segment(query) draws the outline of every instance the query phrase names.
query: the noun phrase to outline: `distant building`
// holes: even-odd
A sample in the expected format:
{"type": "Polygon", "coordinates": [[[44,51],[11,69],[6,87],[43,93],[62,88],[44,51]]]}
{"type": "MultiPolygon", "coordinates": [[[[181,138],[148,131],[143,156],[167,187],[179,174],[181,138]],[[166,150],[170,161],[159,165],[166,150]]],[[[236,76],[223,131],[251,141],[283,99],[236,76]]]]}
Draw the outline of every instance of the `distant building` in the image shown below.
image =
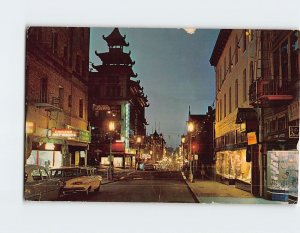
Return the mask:
{"type": "Polygon", "coordinates": [[[129,53],[124,52],[122,48],[130,46],[125,40],[125,36],[121,35],[118,28],[115,28],[110,35],[102,37],[107,43],[109,51],[102,53],[95,52],[98,57],[102,61],[102,65],[92,65],[96,72],[90,72],[89,85],[89,119],[92,129],[92,141],[89,152],[93,158],[99,160],[103,164],[109,164],[108,160],[110,141],[110,137],[113,137],[112,144],[112,153],[114,157],[114,165],[119,167],[134,166],[137,150],[140,146],[141,142],[137,144],[136,140],[138,136],[141,137],[145,136],[146,132],[145,108],[149,106],[147,98],[143,93],[143,89],[140,85],[140,81],[131,80],[138,76],[133,72],[132,67],[135,63],[131,58],[129,53]],[[110,121],[115,122],[115,128],[114,132],[109,132],[108,127],[110,121]]]}
{"type": "Polygon", "coordinates": [[[152,134],[151,134],[145,138],[145,152],[149,155],[147,159],[150,162],[154,163],[161,160],[165,157],[167,152],[166,149],[166,142],[163,136],[163,134],[157,134],[159,133],[155,130],[156,131],[152,134]]]}
{"type": "Polygon", "coordinates": [[[70,27],[66,28],[52,27],[31,27],[27,29],[26,46],[25,106],[26,133],[25,162],[43,165],[49,164],[49,167],[59,167],[65,165],[84,165],[87,161],[87,150],[90,140],[90,136],[87,113],[88,93],[87,80],[88,80],[89,44],[89,28],[74,28],[70,27]]]}

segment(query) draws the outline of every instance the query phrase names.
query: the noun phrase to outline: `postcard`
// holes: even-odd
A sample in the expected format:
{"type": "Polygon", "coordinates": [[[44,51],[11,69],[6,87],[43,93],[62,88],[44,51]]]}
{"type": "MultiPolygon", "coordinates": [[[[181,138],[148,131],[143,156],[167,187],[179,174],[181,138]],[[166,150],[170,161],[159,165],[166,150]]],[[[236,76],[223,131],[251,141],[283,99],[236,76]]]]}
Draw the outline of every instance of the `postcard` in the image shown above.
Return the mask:
{"type": "Polygon", "coordinates": [[[299,31],[295,30],[171,28],[144,28],[48,27],[39,26],[26,28],[24,154],[24,201],[130,202],[265,204],[294,204],[298,202],[299,141],[299,112],[300,46],[299,31]]]}

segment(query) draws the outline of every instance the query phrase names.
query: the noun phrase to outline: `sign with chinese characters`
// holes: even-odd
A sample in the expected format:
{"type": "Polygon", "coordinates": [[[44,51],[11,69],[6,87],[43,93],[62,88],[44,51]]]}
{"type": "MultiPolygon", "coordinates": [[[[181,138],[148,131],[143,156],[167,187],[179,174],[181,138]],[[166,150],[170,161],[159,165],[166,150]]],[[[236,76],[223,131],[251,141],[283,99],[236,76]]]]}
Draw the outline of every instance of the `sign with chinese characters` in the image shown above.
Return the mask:
{"type": "Polygon", "coordinates": [[[75,138],[79,136],[78,133],[79,135],[78,131],[77,131],[70,129],[58,129],[55,128],[51,129],[51,135],[49,136],[53,137],[68,138],[75,138]]]}
{"type": "Polygon", "coordinates": [[[299,138],[299,126],[289,126],[289,138],[299,138]]]}
{"type": "Polygon", "coordinates": [[[257,144],[257,141],[256,132],[251,132],[247,133],[248,146],[249,145],[253,145],[257,144]]]}

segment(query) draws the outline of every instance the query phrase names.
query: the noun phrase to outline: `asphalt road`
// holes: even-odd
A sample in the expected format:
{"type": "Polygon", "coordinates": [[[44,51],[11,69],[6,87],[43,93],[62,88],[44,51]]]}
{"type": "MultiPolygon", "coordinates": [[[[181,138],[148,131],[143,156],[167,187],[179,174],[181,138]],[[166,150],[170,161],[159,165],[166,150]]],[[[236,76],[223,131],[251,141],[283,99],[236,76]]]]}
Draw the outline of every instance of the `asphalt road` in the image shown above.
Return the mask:
{"type": "Polygon", "coordinates": [[[136,171],[120,178],[120,180],[109,184],[102,185],[98,193],[91,193],[87,196],[84,194],[72,194],[64,196],[59,200],[64,201],[78,201],[101,202],[151,202],[186,203],[195,203],[195,200],[191,192],[182,177],[181,172],[152,171],[136,171]]]}

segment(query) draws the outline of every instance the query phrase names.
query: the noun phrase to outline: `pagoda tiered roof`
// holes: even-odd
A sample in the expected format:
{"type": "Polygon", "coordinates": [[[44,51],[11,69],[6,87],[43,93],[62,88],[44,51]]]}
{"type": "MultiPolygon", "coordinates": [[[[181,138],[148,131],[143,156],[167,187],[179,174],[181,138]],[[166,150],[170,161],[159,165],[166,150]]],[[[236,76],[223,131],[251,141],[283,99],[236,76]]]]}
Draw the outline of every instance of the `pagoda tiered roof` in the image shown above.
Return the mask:
{"type": "Polygon", "coordinates": [[[149,107],[148,99],[147,95],[145,96],[143,92],[143,87],[140,86],[140,80],[136,81],[130,80],[130,87],[132,90],[133,94],[137,96],[138,100],[143,107],[149,107]]]}
{"type": "Polygon", "coordinates": [[[99,73],[108,74],[128,74],[129,77],[137,78],[135,77],[139,76],[135,73],[133,71],[131,66],[123,65],[96,65],[92,64],[92,67],[98,71],[99,73]]]}
{"type": "Polygon", "coordinates": [[[118,28],[114,28],[114,29],[111,34],[106,37],[103,34],[103,38],[107,43],[109,47],[116,46],[129,46],[129,43],[126,43],[125,38],[126,38],[125,34],[124,36],[121,35],[119,30],[118,28]]]}
{"type": "Polygon", "coordinates": [[[112,48],[108,51],[110,52],[102,53],[98,53],[96,50],[95,53],[102,61],[104,65],[109,64],[119,64],[130,65],[134,65],[136,61],[132,61],[131,57],[130,56],[131,52],[127,53],[123,52],[120,48],[112,48]]]}

